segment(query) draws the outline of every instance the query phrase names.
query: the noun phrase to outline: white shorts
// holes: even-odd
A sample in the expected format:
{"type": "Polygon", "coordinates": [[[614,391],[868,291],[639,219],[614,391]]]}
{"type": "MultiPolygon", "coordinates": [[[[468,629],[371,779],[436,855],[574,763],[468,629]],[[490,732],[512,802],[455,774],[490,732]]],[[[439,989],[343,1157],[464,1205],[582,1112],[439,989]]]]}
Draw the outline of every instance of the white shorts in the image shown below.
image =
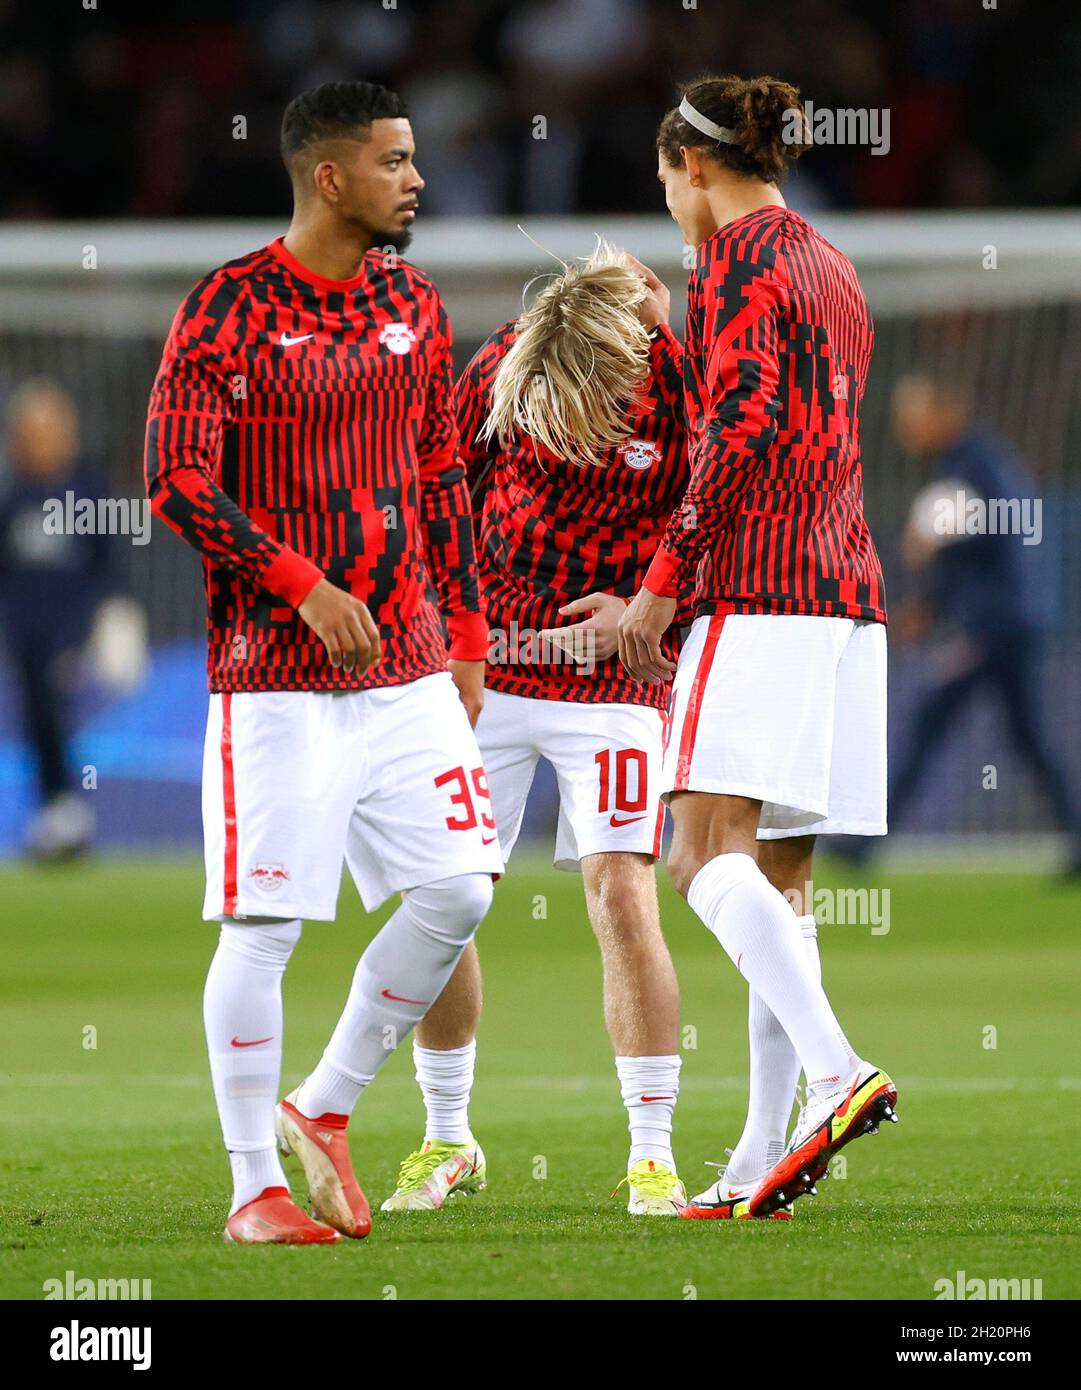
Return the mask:
{"type": "Polygon", "coordinates": [[[468,873],[501,873],[503,864],[479,749],[450,674],[439,672],[402,685],[356,692],[253,692],[211,696],[204,755],[202,798],[207,882],[203,918],[266,917],[334,920],[343,864],[348,866],[366,910],[372,911],[397,891],[468,873]]]}
{"type": "Polygon", "coordinates": [[[671,737],[665,757],[663,792],[691,790],[745,797],[763,801],[758,839],[773,839],[812,834],[882,835],[886,833],[886,633],[883,624],[814,616],[717,614],[696,619],[681,653],[673,692],[671,737]]]}
{"type": "Polygon", "coordinates": [[[561,798],[554,861],[557,868],[574,871],[583,857],[600,852],[633,852],[659,857],[665,810],[660,798],[666,715],[656,708],[622,704],[590,704],[523,697],[496,691],[486,691],[484,707],[477,726],[477,737],[487,771],[503,855],[508,859],[520,832],[525,805],[540,756],[550,761],[555,771],[561,798]]]}

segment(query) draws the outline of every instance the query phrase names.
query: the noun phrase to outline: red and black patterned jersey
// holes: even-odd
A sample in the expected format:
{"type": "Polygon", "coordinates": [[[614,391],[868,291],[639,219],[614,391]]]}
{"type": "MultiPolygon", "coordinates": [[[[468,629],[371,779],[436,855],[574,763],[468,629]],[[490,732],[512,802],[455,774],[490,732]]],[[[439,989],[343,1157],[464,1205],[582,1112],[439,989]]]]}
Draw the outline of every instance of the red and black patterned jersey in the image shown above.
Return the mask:
{"type": "MultiPolygon", "coordinates": [[[[485,683],[492,689],[528,697],[665,707],[669,687],[633,681],[615,657],[579,664],[537,637],[542,630],[582,621],[585,616],[561,617],[559,606],[593,592],[609,592],[629,600],[639,588],[669,518],[689,479],[683,418],[682,348],[665,325],[651,345],[649,376],[625,417],[632,433],[624,443],[601,451],[599,465],[581,466],[558,458],[524,435],[516,435],[506,450],[477,436],[489,412],[494,375],[516,338],[514,322],[495,332],[471,361],[456,386],[461,451],[473,490],[480,581],[489,633],[489,661],[485,683]]],[[[666,633],[666,651],[674,661],[678,647],[678,627],[666,633]]],[[[689,591],[683,621],[692,620],[689,591]]]]}
{"type": "Polygon", "coordinates": [[[885,622],[885,591],[879,560],[864,515],[858,417],[874,338],[868,309],[852,263],[791,210],[770,206],[736,218],[703,242],[690,280],[685,345],[685,387],[692,480],[644,582],[653,593],[674,595],[685,575],[697,568],[697,612],[710,613],[721,604],[733,611],[840,616],[885,622]]]}
{"type": "Polygon", "coordinates": [[[369,251],[355,278],[333,281],[303,267],[278,240],[211,273],[191,291],[176,315],[150,399],[146,443],[146,482],[154,513],[202,553],[208,606],[209,678],[211,691],[334,690],[396,685],[445,669],[448,655],[441,612],[455,657],[483,658],[487,632],[480,610],[468,489],[458,449],[449,322],[431,280],[397,257],[369,251]],[[383,637],[383,660],[362,676],[331,665],[322,644],[296,610],[322,577],[366,603],[383,637]]]}

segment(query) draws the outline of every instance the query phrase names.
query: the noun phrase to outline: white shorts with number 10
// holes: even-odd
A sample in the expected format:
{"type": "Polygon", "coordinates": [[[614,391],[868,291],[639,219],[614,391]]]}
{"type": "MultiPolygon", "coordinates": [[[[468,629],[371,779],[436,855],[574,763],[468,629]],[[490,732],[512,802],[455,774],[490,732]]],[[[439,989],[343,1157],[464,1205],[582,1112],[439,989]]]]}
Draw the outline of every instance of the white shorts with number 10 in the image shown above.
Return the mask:
{"type": "Polygon", "coordinates": [[[554,860],[557,868],[574,871],[585,856],[602,852],[633,852],[659,857],[665,810],[660,800],[665,724],[665,713],[655,708],[623,704],[593,704],[529,698],[488,689],[476,732],[488,779],[503,856],[508,859],[519,834],[526,802],[539,758],[544,757],[555,769],[561,799],[554,860]]]}

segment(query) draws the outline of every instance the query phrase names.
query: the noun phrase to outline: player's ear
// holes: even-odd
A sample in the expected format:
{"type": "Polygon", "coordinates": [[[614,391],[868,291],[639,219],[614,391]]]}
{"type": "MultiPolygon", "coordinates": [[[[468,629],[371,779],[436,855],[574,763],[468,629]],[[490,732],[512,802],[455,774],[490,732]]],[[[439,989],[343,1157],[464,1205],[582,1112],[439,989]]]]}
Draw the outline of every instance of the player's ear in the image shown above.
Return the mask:
{"type": "Polygon", "coordinates": [[[702,167],[701,152],[693,147],[685,147],[681,146],[680,151],[689,182],[694,188],[702,185],[702,167]]]}
{"type": "Polygon", "coordinates": [[[331,160],[321,160],[315,166],[312,173],[313,184],[316,192],[332,203],[338,202],[341,195],[341,172],[338,166],[331,160]]]}

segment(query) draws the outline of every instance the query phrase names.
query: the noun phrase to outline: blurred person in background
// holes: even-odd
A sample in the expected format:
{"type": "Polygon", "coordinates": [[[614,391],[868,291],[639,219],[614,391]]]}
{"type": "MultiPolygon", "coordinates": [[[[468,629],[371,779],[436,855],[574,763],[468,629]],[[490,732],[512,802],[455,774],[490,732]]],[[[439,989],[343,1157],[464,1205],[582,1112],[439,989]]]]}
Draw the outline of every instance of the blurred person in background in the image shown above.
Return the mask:
{"type": "Polygon", "coordinates": [[[72,495],[71,515],[82,498],[96,502],[110,494],[106,479],[84,459],[80,449],[78,410],[64,388],[45,378],[25,381],[11,397],[5,415],[7,473],[0,487],[0,612],[7,653],[20,688],[24,728],[36,769],[41,802],[28,827],[27,847],[32,855],[48,861],[83,852],[93,839],[94,815],[85,798],[79,795],[70,765],[71,714],[68,701],[80,673],[80,654],[87,651],[98,676],[115,689],[131,688],[140,679],[145,658],[142,610],[119,594],[112,554],[117,539],[107,533],[76,534],[72,528],[57,529],[46,524],[49,505],[72,495]]]}
{"type": "Polygon", "coordinates": [[[900,609],[895,626],[898,641],[936,640],[932,677],[917,706],[905,749],[890,780],[889,799],[894,823],[900,822],[935,754],[965,709],[985,689],[998,697],[1006,715],[1008,737],[1027,762],[1052,807],[1058,826],[1069,835],[1069,873],[1081,873],[1081,831],[1076,800],[1049,745],[1039,703],[1044,640],[1032,571],[1033,548],[1043,531],[1034,508],[1033,483],[1007,445],[977,425],[964,398],[953,386],[923,374],[909,374],[895,384],[892,401],[893,429],[901,445],[931,477],[914,501],[902,539],[902,559],[916,582],[916,592],[900,609]],[[1013,525],[1007,533],[993,534],[992,511],[981,524],[982,504],[997,500],[1020,503],[1010,512],[1029,532],[1013,525]]]}

